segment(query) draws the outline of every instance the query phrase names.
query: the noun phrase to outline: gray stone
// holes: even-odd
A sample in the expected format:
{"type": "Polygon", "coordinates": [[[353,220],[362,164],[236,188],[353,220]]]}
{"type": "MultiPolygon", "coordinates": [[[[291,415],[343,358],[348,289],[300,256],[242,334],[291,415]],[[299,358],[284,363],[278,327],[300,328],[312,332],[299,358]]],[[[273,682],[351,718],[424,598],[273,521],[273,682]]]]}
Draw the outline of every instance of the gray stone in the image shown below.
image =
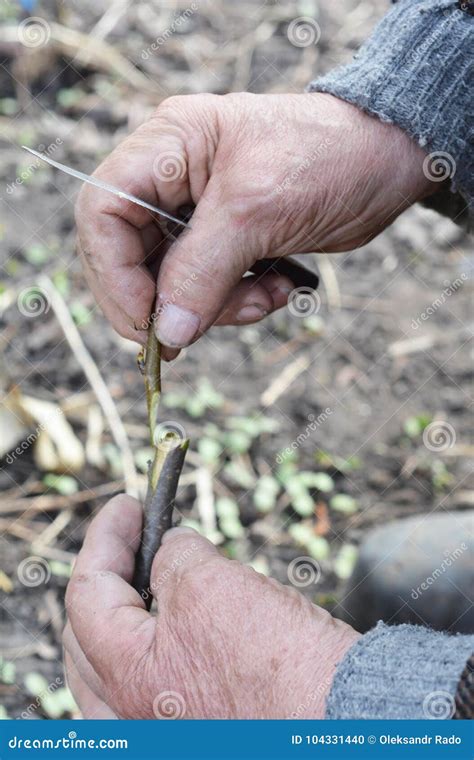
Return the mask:
{"type": "Polygon", "coordinates": [[[361,632],[369,630],[379,619],[391,624],[412,623],[453,632],[474,633],[474,607],[472,599],[474,590],[474,510],[462,512],[438,513],[398,520],[371,531],[362,543],[354,571],[345,588],[339,603],[333,612],[361,632]]]}

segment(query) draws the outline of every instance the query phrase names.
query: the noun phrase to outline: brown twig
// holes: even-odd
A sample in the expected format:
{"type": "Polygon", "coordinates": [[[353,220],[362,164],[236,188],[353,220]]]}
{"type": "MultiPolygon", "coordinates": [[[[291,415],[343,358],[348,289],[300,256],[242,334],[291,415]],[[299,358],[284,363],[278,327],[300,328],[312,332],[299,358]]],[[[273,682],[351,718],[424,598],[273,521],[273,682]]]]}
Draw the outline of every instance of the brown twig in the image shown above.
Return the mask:
{"type": "MultiPolygon", "coordinates": [[[[136,560],[133,585],[145,601],[146,608],[150,609],[153,598],[152,592],[153,588],[150,582],[152,563],[157,551],[160,547],[164,534],[172,526],[172,516],[176,492],[188,444],[187,440],[166,453],[155,491],[149,488],[144,509],[144,521],[140,546],[136,560]]],[[[150,462],[150,481],[152,467],[150,462]]]]}
{"type": "Polygon", "coordinates": [[[108,388],[96,364],[84,343],[78,329],[75,324],[65,301],[49,277],[43,276],[39,278],[38,283],[46,292],[48,299],[72,351],[84,372],[94,392],[108,422],[113,436],[121,455],[121,460],[127,492],[134,496],[138,496],[137,473],[133,456],[124,426],[108,388]]]}
{"type": "Polygon", "coordinates": [[[161,350],[152,323],[148,329],[148,337],[144,355],[139,356],[139,365],[144,375],[151,443],[154,448],[154,455],[148,466],[148,485],[144,508],[144,519],[140,546],[136,558],[135,571],[132,584],[145,601],[146,608],[150,609],[153,598],[150,582],[152,564],[156,553],[160,547],[164,533],[171,527],[175,495],[189,442],[186,438],[183,442],[175,433],[167,433],[158,441],[157,420],[158,408],[161,395],[161,350]]]}
{"type": "Polygon", "coordinates": [[[108,497],[123,490],[124,482],[122,478],[90,489],[86,489],[70,495],[65,496],[60,494],[43,494],[29,498],[3,499],[0,505],[0,514],[19,513],[19,512],[27,514],[31,513],[64,509],[103,497],[108,497]]]}

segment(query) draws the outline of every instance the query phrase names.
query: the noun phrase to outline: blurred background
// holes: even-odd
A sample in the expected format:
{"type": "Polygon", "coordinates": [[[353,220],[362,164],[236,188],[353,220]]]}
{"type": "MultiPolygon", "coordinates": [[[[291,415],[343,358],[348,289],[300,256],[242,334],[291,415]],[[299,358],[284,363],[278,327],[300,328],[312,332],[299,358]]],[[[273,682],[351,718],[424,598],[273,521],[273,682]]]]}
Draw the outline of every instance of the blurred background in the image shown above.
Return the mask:
{"type": "MultiPolygon", "coordinates": [[[[143,489],[148,455],[144,388],[135,361],[137,346],[116,336],[94,304],[75,258],[73,206],[81,184],[29,156],[19,146],[24,144],[88,173],[168,95],[207,91],[300,92],[312,77],[348,60],[389,5],[383,0],[272,2],[218,0],[189,2],[56,0],[37,2],[0,1],[0,352],[0,717],[44,719],[79,715],[64,682],[60,638],[64,622],[64,590],[90,519],[103,503],[137,478],[143,489]]],[[[418,207],[410,209],[385,233],[356,253],[311,257],[322,275],[319,293],[253,327],[216,329],[163,370],[164,420],[187,433],[191,446],[178,494],[177,514],[217,543],[225,554],[295,587],[336,613],[344,604],[344,586],[356,563],[360,542],[370,530],[400,516],[463,511],[474,503],[469,478],[468,406],[471,359],[468,346],[470,310],[468,239],[457,226],[431,211],[418,207]]]]}

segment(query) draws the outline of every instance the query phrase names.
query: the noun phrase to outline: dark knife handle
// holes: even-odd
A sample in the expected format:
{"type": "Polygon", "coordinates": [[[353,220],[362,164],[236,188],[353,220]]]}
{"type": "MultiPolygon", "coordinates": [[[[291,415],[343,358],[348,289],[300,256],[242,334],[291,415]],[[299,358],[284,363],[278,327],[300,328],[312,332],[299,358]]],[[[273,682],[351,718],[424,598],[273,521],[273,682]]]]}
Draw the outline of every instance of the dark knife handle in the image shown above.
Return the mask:
{"type": "Polygon", "coordinates": [[[292,282],[295,288],[305,287],[309,289],[316,290],[319,284],[319,278],[317,274],[303,266],[289,257],[281,258],[271,258],[258,260],[249,270],[255,274],[262,275],[267,273],[274,272],[288,277],[292,282]]]}

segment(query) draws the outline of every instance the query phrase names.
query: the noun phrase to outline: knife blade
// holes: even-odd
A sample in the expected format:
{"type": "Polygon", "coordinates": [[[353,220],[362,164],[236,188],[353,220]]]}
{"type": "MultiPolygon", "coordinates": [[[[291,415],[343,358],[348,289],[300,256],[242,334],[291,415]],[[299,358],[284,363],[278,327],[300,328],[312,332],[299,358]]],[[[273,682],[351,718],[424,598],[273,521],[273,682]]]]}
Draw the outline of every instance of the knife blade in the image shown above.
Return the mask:
{"type": "Polygon", "coordinates": [[[52,159],[48,156],[26,146],[22,146],[22,148],[41,160],[73,177],[110,193],[120,198],[125,199],[184,227],[191,227],[188,223],[176,217],[160,208],[140,199],[136,196],[126,192],[109,183],[103,181],[97,178],[74,169],[52,159]]]}

